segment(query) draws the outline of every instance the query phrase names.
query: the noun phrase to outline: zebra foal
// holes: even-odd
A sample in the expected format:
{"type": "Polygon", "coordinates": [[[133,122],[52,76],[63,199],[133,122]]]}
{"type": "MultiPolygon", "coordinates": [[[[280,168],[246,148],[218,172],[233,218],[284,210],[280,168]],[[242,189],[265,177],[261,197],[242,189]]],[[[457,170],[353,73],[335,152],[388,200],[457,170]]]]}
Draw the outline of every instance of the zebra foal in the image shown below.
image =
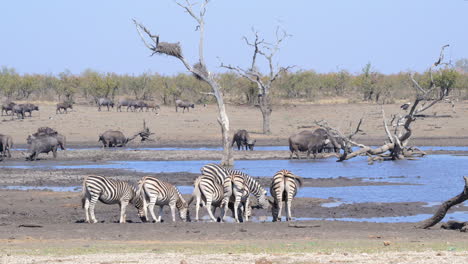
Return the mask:
{"type": "Polygon", "coordinates": [[[274,200],[274,201],[270,203],[272,207],[272,212],[273,222],[277,221],[281,221],[281,218],[283,202],[284,201],[286,205],[286,221],[292,220],[291,209],[291,205],[293,197],[295,197],[299,188],[302,186],[302,178],[298,176],[287,170],[279,170],[273,177],[272,182],[270,188],[270,192],[274,200]]]}
{"type": "Polygon", "coordinates": [[[148,208],[152,217],[155,222],[160,222],[162,217],[163,209],[164,205],[168,205],[170,208],[173,222],[176,222],[175,213],[175,209],[178,209],[180,218],[184,221],[190,221],[188,205],[177,188],[171,184],[153,177],[145,176],[139,182],[139,186],[138,191],[141,195],[143,206],[144,217],[148,220],[148,208]],[[159,217],[155,217],[154,208],[156,204],[160,207],[159,213],[159,217]]]}
{"type": "Polygon", "coordinates": [[[82,207],[85,210],[86,222],[91,223],[97,223],[94,211],[95,210],[95,206],[98,200],[106,204],[119,204],[120,208],[120,223],[126,223],[126,216],[125,212],[128,204],[131,203],[137,208],[140,219],[144,220],[143,215],[143,204],[141,199],[134,186],[127,182],[103,177],[101,176],[91,175],[84,177],[82,191],[82,207]]]}

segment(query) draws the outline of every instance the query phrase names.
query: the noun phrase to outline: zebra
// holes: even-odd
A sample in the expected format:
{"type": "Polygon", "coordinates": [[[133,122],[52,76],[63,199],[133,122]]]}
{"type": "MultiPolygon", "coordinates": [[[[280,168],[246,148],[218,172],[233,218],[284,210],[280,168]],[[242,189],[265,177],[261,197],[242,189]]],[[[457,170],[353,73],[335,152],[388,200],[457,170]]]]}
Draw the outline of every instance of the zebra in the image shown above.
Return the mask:
{"type": "Polygon", "coordinates": [[[247,211],[249,207],[249,201],[250,189],[246,183],[248,178],[241,174],[230,174],[225,180],[223,185],[224,191],[224,197],[221,205],[222,211],[221,216],[221,220],[224,221],[225,215],[228,205],[229,201],[234,201],[233,209],[235,217],[236,222],[239,222],[238,211],[239,205],[243,202],[243,221],[248,221],[248,215],[247,211]]]}
{"type": "Polygon", "coordinates": [[[153,177],[147,176],[142,178],[139,182],[139,186],[138,190],[141,194],[141,197],[143,201],[143,209],[145,218],[148,219],[148,208],[150,212],[152,217],[155,222],[161,222],[162,214],[164,205],[169,205],[171,211],[172,217],[172,221],[175,222],[175,209],[177,208],[179,212],[180,218],[184,221],[190,221],[189,213],[188,209],[188,205],[177,188],[173,185],[167,182],[162,181],[153,177]],[[155,215],[154,209],[155,204],[160,206],[159,215],[158,219],[155,215]]]}
{"type": "Polygon", "coordinates": [[[221,206],[224,196],[224,190],[222,185],[213,181],[212,178],[204,175],[200,175],[195,181],[194,186],[194,190],[191,198],[188,204],[190,205],[195,198],[196,202],[195,220],[199,221],[199,209],[201,202],[206,207],[210,217],[213,221],[217,221],[213,214],[212,207],[213,206],[216,208],[221,206]]]}
{"type": "Polygon", "coordinates": [[[131,203],[138,209],[138,215],[142,221],[145,221],[143,213],[143,204],[139,194],[134,186],[127,182],[103,177],[95,175],[84,176],[82,191],[82,207],[85,211],[86,221],[88,223],[97,223],[94,211],[96,204],[98,200],[106,204],[119,204],[120,208],[120,223],[126,223],[126,216],[125,212],[128,204],[131,203]]]}
{"type": "MultiPolygon", "coordinates": [[[[256,196],[262,208],[268,207],[268,202],[266,198],[266,190],[260,186],[258,182],[250,176],[240,171],[223,167],[219,165],[215,164],[207,164],[201,168],[202,175],[206,176],[212,179],[214,183],[222,184],[224,187],[224,182],[226,178],[227,178],[231,175],[237,175],[242,176],[245,180],[245,184],[249,190],[250,193],[256,196]]],[[[236,211],[236,209],[233,210],[236,211]]]]}
{"type": "MultiPolygon", "coordinates": [[[[194,190],[191,198],[188,203],[189,205],[194,201],[192,200],[196,200],[195,222],[199,220],[199,212],[200,204],[206,208],[212,221],[218,221],[214,216],[217,207],[221,207],[224,197],[224,186],[218,183],[214,183],[212,179],[204,175],[201,175],[195,180],[194,185],[194,190]],[[212,205],[214,208],[213,210],[212,205]]],[[[250,206],[246,208],[246,212],[250,217],[251,213],[251,208],[250,206]]],[[[229,203],[227,206],[233,210],[233,203],[229,203]]]]}
{"type": "Polygon", "coordinates": [[[274,201],[270,203],[272,207],[272,212],[273,222],[281,221],[282,207],[282,202],[284,201],[286,205],[286,221],[290,221],[292,219],[291,210],[291,205],[293,197],[295,197],[299,188],[302,186],[302,178],[293,174],[293,173],[287,170],[279,170],[273,177],[272,182],[270,188],[270,192],[274,200],[274,201]]]}

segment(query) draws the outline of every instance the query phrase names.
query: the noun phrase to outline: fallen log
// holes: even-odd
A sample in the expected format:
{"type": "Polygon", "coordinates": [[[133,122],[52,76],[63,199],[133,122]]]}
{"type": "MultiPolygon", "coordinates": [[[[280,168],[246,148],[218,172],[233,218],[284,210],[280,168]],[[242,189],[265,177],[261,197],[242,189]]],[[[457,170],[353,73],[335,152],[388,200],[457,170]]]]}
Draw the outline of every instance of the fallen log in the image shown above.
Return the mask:
{"type": "Polygon", "coordinates": [[[435,225],[441,221],[445,216],[448,210],[453,206],[461,203],[467,200],[468,198],[468,178],[466,175],[464,178],[465,181],[465,185],[463,191],[458,195],[446,201],[440,205],[438,209],[432,217],[419,223],[419,224],[415,226],[418,228],[426,229],[435,225]]]}

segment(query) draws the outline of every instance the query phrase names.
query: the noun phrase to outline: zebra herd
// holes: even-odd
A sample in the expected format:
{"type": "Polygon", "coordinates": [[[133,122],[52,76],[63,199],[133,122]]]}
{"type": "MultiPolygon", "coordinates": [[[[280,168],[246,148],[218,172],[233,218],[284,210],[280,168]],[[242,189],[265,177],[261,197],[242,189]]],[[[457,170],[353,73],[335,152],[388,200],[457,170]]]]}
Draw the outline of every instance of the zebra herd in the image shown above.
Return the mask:
{"type": "Polygon", "coordinates": [[[97,223],[94,211],[95,206],[98,200],[106,204],[120,204],[120,223],[126,223],[126,208],[129,203],[134,205],[138,211],[138,215],[143,222],[149,221],[148,210],[154,222],[161,222],[163,207],[168,205],[171,211],[172,221],[176,221],[175,213],[177,208],[181,221],[190,221],[189,206],[195,199],[196,205],[195,218],[198,222],[200,205],[206,208],[212,221],[225,221],[226,213],[230,204],[236,222],[247,221],[251,213],[250,195],[254,195],[258,200],[260,208],[266,208],[271,205],[273,221],[281,221],[282,205],[284,200],[286,207],[286,221],[292,220],[291,209],[291,203],[302,183],[302,178],[287,170],[280,170],[273,177],[270,189],[273,200],[267,199],[267,191],[252,177],[238,170],[226,168],[216,164],[207,164],[201,168],[201,175],[195,180],[193,192],[189,202],[185,201],[177,187],[169,183],[150,176],[145,176],[138,183],[138,187],[127,182],[94,175],[86,176],[83,181],[82,198],[82,206],[85,210],[86,222],[91,223],[97,223]],[[218,219],[213,215],[218,207],[222,210],[218,219]],[[157,204],[160,208],[158,217],[155,216],[154,208],[157,204]]]}

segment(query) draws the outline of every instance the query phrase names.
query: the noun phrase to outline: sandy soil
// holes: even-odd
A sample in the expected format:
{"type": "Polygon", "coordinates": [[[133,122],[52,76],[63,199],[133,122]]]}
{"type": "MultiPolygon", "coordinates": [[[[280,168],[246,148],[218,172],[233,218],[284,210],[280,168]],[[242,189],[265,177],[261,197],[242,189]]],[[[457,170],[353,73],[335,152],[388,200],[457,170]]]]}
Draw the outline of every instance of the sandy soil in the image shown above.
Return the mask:
{"type": "MultiPolygon", "coordinates": [[[[11,135],[16,144],[25,144],[27,136],[35,131],[38,127],[47,126],[54,128],[66,136],[69,143],[96,146],[99,134],[109,129],[120,130],[126,135],[130,136],[142,127],[144,119],[152,131],[156,133],[157,145],[164,146],[196,145],[201,146],[220,145],[220,128],[217,122],[217,109],[215,105],[199,106],[187,113],[176,112],[173,107],[163,107],[158,116],[149,111],[144,113],[107,111],[98,112],[95,106],[76,106],[74,111],[67,114],[55,114],[55,105],[47,104],[39,104],[40,112],[33,112],[33,117],[22,120],[12,120],[7,116],[0,117],[0,133],[11,135]]],[[[382,123],[380,106],[371,104],[342,104],[330,105],[309,104],[305,105],[296,105],[276,106],[272,114],[272,135],[259,134],[262,124],[260,111],[253,107],[228,105],[227,109],[229,116],[232,130],[245,129],[251,132],[261,145],[287,145],[287,138],[292,134],[300,130],[305,126],[311,126],[314,120],[326,120],[332,125],[346,132],[353,130],[359,119],[364,116],[364,122],[361,128],[365,134],[358,137],[363,143],[374,144],[381,144],[385,136],[382,123]],[[351,128],[350,123],[355,124],[351,128]]],[[[456,113],[452,112],[449,104],[438,104],[430,114],[445,115],[450,115],[454,118],[427,118],[416,122],[413,126],[414,136],[412,143],[422,145],[468,145],[468,126],[468,102],[461,102],[455,107],[456,113]]],[[[383,106],[388,116],[394,113],[404,114],[397,104],[383,106]]]]}
{"type": "MultiPolygon", "coordinates": [[[[38,191],[19,191],[1,190],[0,197],[2,203],[0,209],[0,253],[4,263],[30,263],[34,262],[61,263],[155,263],[150,261],[151,256],[160,258],[161,263],[177,263],[184,259],[190,263],[216,263],[225,256],[232,263],[251,263],[263,257],[278,263],[334,263],[343,261],[347,263],[387,263],[386,258],[402,263],[461,263],[468,258],[468,242],[466,233],[441,229],[438,226],[428,230],[415,229],[411,223],[385,224],[332,221],[297,221],[289,223],[251,222],[238,224],[197,222],[185,223],[180,221],[173,223],[167,219],[168,211],[164,212],[164,223],[140,223],[136,217],[136,209],[130,207],[127,213],[129,224],[118,224],[118,206],[107,206],[100,204],[96,207],[96,216],[102,222],[97,224],[82,224],[83,214],[78,193],[38,191]],[[84,257],[73,256],[77,254],[92,254],[84,257]]],[[[375,214],[380,206],[382,216],[398,208],[409,211],[419,206],[406,204],[354,205],[350,207],[317,209],[323,201],[310,199],[299,199],[295,202],[294,215],[313,213],[318,218],[345,212],[357,212],[362,216],[366,216],[366,207],[375,214]],[[331,210],[328,213],[319,211],[331,210]]],[[[254,216],[264,215],[269,213],[254,210],[254,216]]]]}

